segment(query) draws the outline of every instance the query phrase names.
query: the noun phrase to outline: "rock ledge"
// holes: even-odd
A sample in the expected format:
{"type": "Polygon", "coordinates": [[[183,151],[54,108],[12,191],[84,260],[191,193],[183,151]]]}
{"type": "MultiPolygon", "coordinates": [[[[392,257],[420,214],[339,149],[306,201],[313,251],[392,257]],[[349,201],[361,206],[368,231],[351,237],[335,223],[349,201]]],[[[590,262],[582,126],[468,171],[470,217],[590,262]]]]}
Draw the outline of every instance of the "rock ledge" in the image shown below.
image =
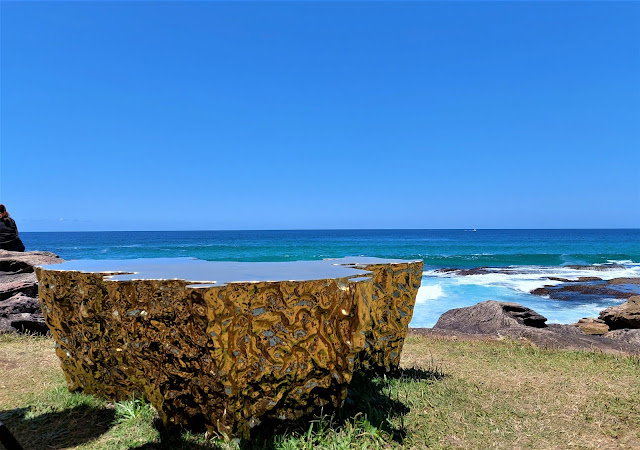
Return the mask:
{"type": "Polygon", "coordinates": [[[546,324],[546,319],[534,311],[519,304],[493,301],[485,301],[469,307],[453,309],[443,314],[432,329],[413,329],[412,334],[448,336],[453,336],[468,339],[509,337],[513,339],[529,341],[541,347],[581,350],[597,350],[610,353],[640,354],[640,330],[615,330],[602,335],[587,334],[580,327],[573,325],[546,324]]]}
{"type": "Polygon", "coordinates": [[[7,332],[27,332],[43,334],[48,331],[42,314],[38,297],[38,286],[36,276],[34,272],[34,266],[44,264],[57,264],[64,261],[54,254],[49,252],[34,251],[30,252],[16,252],[0,250],[0,333],[7,332]]]}

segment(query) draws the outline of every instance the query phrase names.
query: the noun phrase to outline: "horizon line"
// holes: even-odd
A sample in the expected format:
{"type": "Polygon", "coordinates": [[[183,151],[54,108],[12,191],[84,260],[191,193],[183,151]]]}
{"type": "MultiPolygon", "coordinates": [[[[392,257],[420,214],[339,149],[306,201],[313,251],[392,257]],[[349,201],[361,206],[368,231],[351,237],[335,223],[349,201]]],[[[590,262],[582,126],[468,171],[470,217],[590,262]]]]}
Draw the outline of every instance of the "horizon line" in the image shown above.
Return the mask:
{"type": "Polygon", "coordinates": [[[585,231],[589,230],[593,231],[598,230],[602,231],[607,230],[640,230],[640,227],[616,227],[614,228],[308,228],[276,229],[169,229],[147,230],[52,230],[30,231],[21,231],[20,233],[97,233],[124,232],[136,233],[157,232],[247,232],[251,231],[255,232],[264,231],[272,232],[273,231],[573,231],[578,230],[585,231]]]}

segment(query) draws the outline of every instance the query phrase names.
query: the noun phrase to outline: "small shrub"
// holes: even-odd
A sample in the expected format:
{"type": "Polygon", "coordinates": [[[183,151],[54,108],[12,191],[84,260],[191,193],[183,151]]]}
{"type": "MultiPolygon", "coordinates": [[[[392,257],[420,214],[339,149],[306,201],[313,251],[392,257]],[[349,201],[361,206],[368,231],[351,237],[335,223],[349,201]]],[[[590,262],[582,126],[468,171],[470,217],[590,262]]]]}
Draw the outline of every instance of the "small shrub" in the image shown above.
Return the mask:
{"type": "Polygon", "coordinates": [[[133,396],[130,400],[114,403],[116,414],[116,422],[121,423],[141,420],[151,422],[156,414],[154,409],[150,404],[146,402],[142,396],[139,397],[133,396]]]}

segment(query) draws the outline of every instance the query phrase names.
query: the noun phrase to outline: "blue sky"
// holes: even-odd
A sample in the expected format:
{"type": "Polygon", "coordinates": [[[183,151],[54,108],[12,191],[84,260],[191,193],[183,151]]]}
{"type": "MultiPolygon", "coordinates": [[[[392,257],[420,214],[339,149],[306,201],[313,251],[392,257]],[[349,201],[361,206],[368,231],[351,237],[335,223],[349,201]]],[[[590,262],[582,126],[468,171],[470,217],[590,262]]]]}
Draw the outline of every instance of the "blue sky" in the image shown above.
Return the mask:
{"type": "Polygon", "coordinates": [[[393,228],[541,228],[640,227],[640,3],[594,2],[279,2],[237,3],[85,2],[53,3],[1,2],[2,41],[0,195],[22,231],[92,230],[393,228]]]}

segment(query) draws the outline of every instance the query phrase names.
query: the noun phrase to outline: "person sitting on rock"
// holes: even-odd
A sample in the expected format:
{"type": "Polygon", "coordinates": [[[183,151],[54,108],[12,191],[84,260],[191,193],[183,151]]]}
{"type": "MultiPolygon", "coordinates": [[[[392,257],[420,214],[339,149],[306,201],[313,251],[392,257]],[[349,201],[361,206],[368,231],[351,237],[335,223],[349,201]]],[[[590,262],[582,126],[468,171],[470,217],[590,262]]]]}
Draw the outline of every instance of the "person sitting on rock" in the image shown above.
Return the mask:
{"type": "Polygon", "coordinates": [[[0,204],[0,248],[5,250],[23,252],[25,251],[25,247],[19,236],[17,226],[15,222],[8,213],[4,204],[0,204]]]}

